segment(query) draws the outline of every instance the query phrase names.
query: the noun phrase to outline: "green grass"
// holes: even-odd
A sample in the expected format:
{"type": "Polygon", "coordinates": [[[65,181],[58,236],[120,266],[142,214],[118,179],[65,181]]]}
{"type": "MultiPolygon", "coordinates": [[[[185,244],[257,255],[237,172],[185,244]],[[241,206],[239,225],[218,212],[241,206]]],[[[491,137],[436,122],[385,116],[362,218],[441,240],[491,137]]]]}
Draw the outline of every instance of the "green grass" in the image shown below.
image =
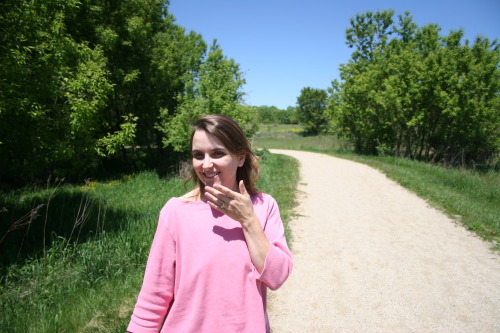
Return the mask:
{"type": "Polygon", "coordinates": [[[253,140],[252,144],[258,148],[292,149],[297,150],[320,151],[331,151],[346,150],[350,147],[346,144],[332,135],[308,136],[303,137],[300,134],[302,130],[299,125],[262,125],[260,130],[253,140]]]}
{"type": "Polygon", "coordinates": [[[32,190],[16,193],[3,194],[1,206],[18,213],[13,216],[2,216],[2,226],[15,216],[22,216],[26,210],[41,203],[45,205],[30,225],[9,233],[2,245],[22,244],[16,258],[10,251],[2,251],[2,274],[0,282],[0,332],[83,332],[102,331],[100,327],[115,327],[111,331],[125,331],[128,317],[139,287],[142,273],[160,208],[172,196],[183,192],[181,181],[177,179],[161,180],[153,173],[148,172],[105,183],[91,182],[84,186],[59,186],[40,191],[32,190]],[[47,231],[46,245],[43,249],[43,225],[47,231]],[[128,310],[120,308],[128,305],[128,310]]]}
{"type": "Polygon", "coordinates": [[[500,172],[496,171],[483,172],[461,169],[451,169],[407,159],[391,157],[363,156],[352,153],[347,144],[332,135],[327,135],[312,137],[302,137],[294,131],[286,132],[287,126],[281,126],[262,130],[254,140],[254,145],[261,148],[272,148],[302,150],[324,153],[343,158],[349,159],[369,165],[382,171],[389,177],[426,200],[431,204],[463,224],[466,228],[475,232],[484,239],[493,242],[493,246],[496,250],[500,250],[500,172]]]}
{"type": "MultiPolygon", "coordinates": [[[[0,332],[125,332],[141,283],[149,249],[155,230],[159,212],[162,206],[170,197],[180,195],[184,192],[183,183],[179,178],[161,179],[154,172],[144,172],[105,182],[88,181],[86,185],[76,186],[57,181],[46,188],[34,188],[2,193],[0,197],[0,210],[5,207],[0,216],[0,238],[7,234],[0,246],[0,332]],[[21,228],[7,232],[12,223],[17,221],[21,228]],[[43,238],[44,228],[47,236],[43,238]]],[[[284,156],[274,155],[264,150],[258,153],[261,157],[262,177],[256,187],[276,197],[289,235],[287,223],[293,215],[292,210],[295,205],[295,189],[298,178],[298,166],[296,161],[284,156]]]]}
{"type": "Polygon", "coordinates": [[[280,214],[285,226],[285,233],[290,247],[293,247],[293,237],[289,225],[289,221],[295,216],[294,209],[296,206],[296,190],[299,179],[299,166],[298,161],[290,157],[283,155],[270,154],[266,149],[258,153],[261,157],[261,176],[257,186],[262,191],[270,194],[277,200],[280,210],[280,214]]]}

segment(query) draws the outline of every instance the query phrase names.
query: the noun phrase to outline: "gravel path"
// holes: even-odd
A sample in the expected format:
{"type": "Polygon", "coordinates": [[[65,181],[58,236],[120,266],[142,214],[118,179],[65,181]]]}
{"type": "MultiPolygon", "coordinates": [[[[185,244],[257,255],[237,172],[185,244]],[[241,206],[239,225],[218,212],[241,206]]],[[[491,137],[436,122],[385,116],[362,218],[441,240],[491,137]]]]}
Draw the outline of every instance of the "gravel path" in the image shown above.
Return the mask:
{"type": "Polygon", "coordinates": [[[269,317],[273,333],[298,332],[500,332],[500,256],[490,250],[491,244],[484,242],[429,205],[422,199],[390,180],[380,172],[363,164],[315,153],[271,149],[271,152],[289,155],[299,160],[301,164],[300,204],[297,211],[302,216],[291,222],[294,238],[292,246],[294,257],[294,268],[291,276],[278,291],[270,293],[269,317]]]}

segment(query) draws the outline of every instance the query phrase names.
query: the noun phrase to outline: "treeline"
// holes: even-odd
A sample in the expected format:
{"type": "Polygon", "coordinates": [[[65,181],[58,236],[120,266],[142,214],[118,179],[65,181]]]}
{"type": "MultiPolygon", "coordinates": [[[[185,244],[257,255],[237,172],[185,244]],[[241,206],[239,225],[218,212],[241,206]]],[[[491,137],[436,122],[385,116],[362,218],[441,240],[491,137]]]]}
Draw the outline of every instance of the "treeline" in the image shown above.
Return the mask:
{"type": "Polygon", "coordinates": [[[322,89],[304,88],[297,102],[298,113],[304,122],[306,132],[315,133],[328,130],[348,139],[358,153],[388,155],[463,166],[497,163],[500,149],[500,74],[499,70],[500,50],[497,40],[492,41],[484,37],[477,37],[472,44],[464,38],[463,30],[452,31],[446,36],[441,35],[439,26],[432,24],[421,27],[416,26],[408,12],[395,18],[392,10],[376,12],[366,12],[351,18],[351,25],[346,31],[347,45],[354,50],[348,63],[340,66],[340,81],[334,80],[328,91],[322,89]]]}
{"type": "Polygon", "coordinates": [[[299,124],[298,114],[296,108],[291,106],[287,107],[287,109],[280,109],[274,106],[260,106],[256,107],[259,117],[259,122],[263,124],[299,124]]]}
{"type": "Polygon", "coordinates": [[[168,13],[168,0],[85,1],[71,0],[4,0],[0,5],[0,182],[21,182],[49,176],[68,175],[79,176],[111,160],[126,165],[134,164],[131,155],[140,153],[160,164],[171,153],[183,150],[188,142],[189,124],[202,113],[224,113],[233,117],[242,124],[249,136],[257,130],[257,110],[243,105],[241,86],[245,83],[237,63],[225,56],[215,40],[209,47],[200,34],[189,32],[175,23],[175,18],[168,13]]]}
{"type": "Polygon", "coordinates": [[[347,44],[354,50],[351,60],[340,67],[340,81],[335,81],[328,90],[303,88],[296,107],[280,110],[272,106],[252,107],[244,105],[242,88],[245,82],[238,64],[225,56],[216,41],[208,46],[200,34],[185,31],[168,11],[168,0],[83,1],[73,0],[7,0],[0,3],[0,183],[29,181],[54,176],[81,176],[111,162],[133,168],[139,155],[153,164],[167,166],[174,161],[176,152],[186,150],[192,121],[204,113],[225,113],[239,121],[249,137],[257,131],[258,123],[302,123],[306,134],[317,134],[325,131],[334,132],[350,141],[359,153],[394,155],[455,165],[487,162],[498,157],[500,143],[499,48],[497,42],[479,36],[473,43],[463,40],[463,32],[459,30],[442,37],[438,25],[416,26],[408,12],[395,18],[393,11],[367,12],[353,17],[346,34],[347,44]]]}

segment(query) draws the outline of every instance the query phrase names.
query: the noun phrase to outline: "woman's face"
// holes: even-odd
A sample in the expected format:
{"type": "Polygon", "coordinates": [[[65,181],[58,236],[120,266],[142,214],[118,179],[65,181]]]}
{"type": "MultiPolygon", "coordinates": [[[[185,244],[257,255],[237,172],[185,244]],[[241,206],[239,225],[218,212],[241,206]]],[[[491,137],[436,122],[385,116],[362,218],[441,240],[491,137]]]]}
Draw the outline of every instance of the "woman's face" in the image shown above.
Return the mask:
{"type": "Polygon", "coordinates": [[[233,154],[224,146],[220,140],[202,130],[194,132],[192,144],[192,159],[194,169],[198,177],[204,185],[212,186],[215,184],[220,184],[233,190],[238,192],[238,187],[236,179],[237,168],[243,166],[245,160],[245,156],[238,156],[233,154]]]}

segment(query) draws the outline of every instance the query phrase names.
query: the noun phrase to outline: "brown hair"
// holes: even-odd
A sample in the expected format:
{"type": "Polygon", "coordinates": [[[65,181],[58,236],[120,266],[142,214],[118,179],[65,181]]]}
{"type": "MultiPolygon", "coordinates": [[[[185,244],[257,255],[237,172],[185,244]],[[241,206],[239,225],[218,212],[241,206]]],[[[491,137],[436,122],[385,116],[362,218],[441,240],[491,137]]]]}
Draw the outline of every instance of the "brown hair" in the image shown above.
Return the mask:
{"type": "MultiPolygon", "coordinates": [[[[260,171],[257,156],[252,152],[250,143],[245,136],[240,126],[231,118],[227,116],[218,114],[214,114],[205,116],[197,121],[191,136],[191,148],[193,141],[194,133],[201,130],[221,141],[224,146],[234,155],[245,156],[245,161],[243,166],[237,168],[236,179],[238,184],[242,179],[247,190],[250,195],[256,195],[259,191],[255,188],[255,184],[259,177],[260,171]]],[[[204,191],[205,184],[197,177],[196,173],[193,168],[190,178],[186,182],[193,180],[196,186],[200,191],[200,196],[204,191]]]]}

